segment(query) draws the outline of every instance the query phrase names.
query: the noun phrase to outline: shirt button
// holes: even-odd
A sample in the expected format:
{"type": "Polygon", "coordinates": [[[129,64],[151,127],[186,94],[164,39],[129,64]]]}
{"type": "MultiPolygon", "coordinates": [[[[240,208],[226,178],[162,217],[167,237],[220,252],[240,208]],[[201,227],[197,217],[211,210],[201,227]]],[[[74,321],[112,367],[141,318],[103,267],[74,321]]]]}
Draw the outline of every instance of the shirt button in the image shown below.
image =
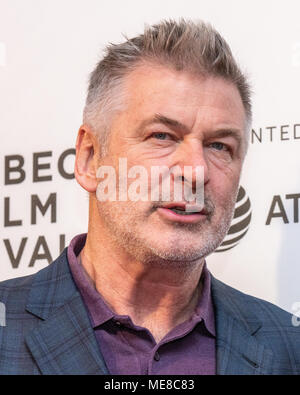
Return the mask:
{"type": "Polygon", "coordinates": [[[121,323],[119,321],[115,321],[115,323],[117,326],[121,326],[121,323]]]}
{"type": "Polygon", "coordinates": [[[154,356],[155,361],[159,361],[160,360],[160,356],[158,352],[156,352],[154,356]]]}

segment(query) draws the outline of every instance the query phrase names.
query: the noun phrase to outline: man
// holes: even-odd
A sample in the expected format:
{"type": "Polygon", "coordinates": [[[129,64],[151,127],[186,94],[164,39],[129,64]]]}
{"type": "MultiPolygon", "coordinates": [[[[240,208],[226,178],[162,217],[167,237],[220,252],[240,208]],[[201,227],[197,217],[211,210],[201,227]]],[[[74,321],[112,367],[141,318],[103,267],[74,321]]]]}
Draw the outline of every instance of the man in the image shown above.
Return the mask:
{"type": "MultiPolygon", "coordinates": [[[[248,83],[236,63],[225,40],[210,25],[181,20],[180,22],[166,21],[146,29],[144,34],[117,45],[111,45],[91,76],[83,123],[77,136],[75,173],[77,181],[89,194],[89,225],[87,235],[76,236],[60,257],[47,268],[32,276],[6,281],[0,285],[0,301],[6,305],[6,326],[0,329],[0,373],[5,374],[292,374],[300,374],[300,331],[292,323],[291,316],[274,305],[239,292],[213,278],[206,267],[205,258],[220,245],[229,228],[235,204],[243,161],[245,157],[251,120],[251,107],[248,83]],[[120,174],[120,160],[126,160],[127,169],[142,168],[140,174],[149,175],[155,166],[183,170],[186,166],[193,170],[189,174],[173,175],[170,180],[186,184],[197,198],[198,169],[203,169],[204,205],[194,205],[185,196],[182,200],[146,199],[128,199],[138,175],[128,174],[127,186],[120,174]],[[111,189],[111,182],[104,183],[106,169],[115,169],[116,192],[123,192],[121,200],[111,189]],[[111,199],[103,199],[108,189],[111,199]]],[[[142,182],[134,193],[139,194],[145,186],[142,182]]],[[[149,184],[143,191],[151,192],[149,184]]]]}

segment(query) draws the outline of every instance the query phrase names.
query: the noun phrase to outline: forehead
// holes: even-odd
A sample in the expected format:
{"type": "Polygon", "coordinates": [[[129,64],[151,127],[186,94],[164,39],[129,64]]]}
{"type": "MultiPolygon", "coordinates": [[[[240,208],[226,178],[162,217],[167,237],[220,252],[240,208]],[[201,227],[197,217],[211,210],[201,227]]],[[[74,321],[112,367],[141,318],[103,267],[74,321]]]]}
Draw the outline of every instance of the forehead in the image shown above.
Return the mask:
{"type": "Polygon", "coordinates": [[[238,90],[234,84],[222,78],[212,76],[206,77],[194,74],[184,71],[177,71],[165,66],[153,64],[145,64],[140,66],[127,76],[124,83],[126,102],[124,114],[128,121],[136,122],[140,122],[147,118],[152,117],[155,113],[160,113],[167,117],[174,118],[185,124],[190,128],[198,124],[203,127],[212,128],[218,126],[222,127],[227,126],[244,129],[246,122],[245,110],[238,90]]]}

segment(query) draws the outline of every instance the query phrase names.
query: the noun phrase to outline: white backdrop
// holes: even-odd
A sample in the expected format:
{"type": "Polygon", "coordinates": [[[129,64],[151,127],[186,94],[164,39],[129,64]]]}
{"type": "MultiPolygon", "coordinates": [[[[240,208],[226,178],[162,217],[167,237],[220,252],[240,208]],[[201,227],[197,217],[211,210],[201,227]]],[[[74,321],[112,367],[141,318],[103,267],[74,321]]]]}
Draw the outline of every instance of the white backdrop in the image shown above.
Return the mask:
{"type": "MultiPolygon", "coordinates": [[[[249,198],[252,206],[235,222],[240,222],[252,212],[248,233],[230,250],[213,254],[208,259],[209,268],[218,278],[243,291],[270,301],[291,312],[293,302],[300,301],[299,201],[300,197],[300,118],[299,103],[300,81],[300,0],[255,0],[249,1],[223,0],[153,0],[149,1],[129,0],[0,0],[0,131],[1,135],[0,154],[0,280],[31,274],[48,265],[48,259],[57,257],[61,246],[68,243],[75,234],[87,231],[88,198],[73,179],[65,179],[72,171],[74,156],[70,153],[63,162],[62,154],[73,147],[80,123],[89,73],[99,58],[106,43],[122,41],[122,32],[130,36],[141,32],[145,23],[153,23],[165,18],[199,18],[212,23],[226,38],[239,62],[248,73],[254,89],[254,122],[250,147],[241,182],[246,194],[240,205],[249,198]],[[45,204],[50,196],[49,206],[44,216],[34,206],[38,203],[45,204]],[[8,172],[8,167],[21,166],[23,171],[8,172]],[[9,180],[18,179],[23,174],[23,182],[8,184],[9,180]],[[59,161],[63,168],[58,169],[59,161]]],[[[235,239],[242,231],[230,236],[235,239]]]]}

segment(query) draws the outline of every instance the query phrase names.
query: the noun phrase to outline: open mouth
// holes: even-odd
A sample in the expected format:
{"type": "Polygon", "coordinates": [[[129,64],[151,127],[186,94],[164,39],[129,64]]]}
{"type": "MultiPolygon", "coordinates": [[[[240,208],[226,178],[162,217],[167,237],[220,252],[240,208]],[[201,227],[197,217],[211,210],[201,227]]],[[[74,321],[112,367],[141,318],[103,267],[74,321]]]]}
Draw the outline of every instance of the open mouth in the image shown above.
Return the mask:
{"type": "Polygon", "coordinates": [[[207,216],[207,214],[204,208],[197,205],[188,205],[185,203],[170,203],[165,205],[164,205],[157,208],[157,212],[166,220],[169,222],[187,224],[195,224],[204,221],[207,216]]]}
{"type": "Polygon", "coordinates": [[[171,207],[173,208],[168,208],[168,210],[172,211],[177,214],[185,216],[186,215],[192,215],[200,213],[199,211],[187,211],[183,208],[179,207],[171,207]]]}

